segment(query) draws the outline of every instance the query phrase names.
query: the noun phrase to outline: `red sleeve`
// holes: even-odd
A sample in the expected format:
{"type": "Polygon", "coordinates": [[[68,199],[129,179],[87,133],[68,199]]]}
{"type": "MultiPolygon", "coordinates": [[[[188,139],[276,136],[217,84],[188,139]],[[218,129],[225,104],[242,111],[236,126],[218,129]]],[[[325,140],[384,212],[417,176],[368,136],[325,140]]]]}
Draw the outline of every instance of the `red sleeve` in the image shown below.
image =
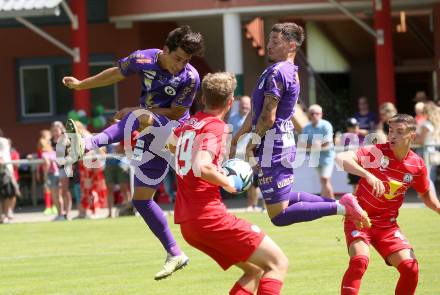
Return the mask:
{"type": "Polygon", "coordinates": [[[412,186],[418,193],[423,194],[427,192],[430,188],[430,182],[426,167],[423,161],[422,160],[421,165],[423,165],[419,174],[415,176],[414,177],[413,185],[412,186]]]}

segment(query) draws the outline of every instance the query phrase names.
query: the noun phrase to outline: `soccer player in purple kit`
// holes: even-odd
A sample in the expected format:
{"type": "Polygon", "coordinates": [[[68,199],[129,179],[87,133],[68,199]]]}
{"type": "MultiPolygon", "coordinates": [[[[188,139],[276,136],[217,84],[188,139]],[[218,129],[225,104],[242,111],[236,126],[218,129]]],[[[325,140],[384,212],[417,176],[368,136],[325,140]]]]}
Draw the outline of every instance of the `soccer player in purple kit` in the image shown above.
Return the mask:
{"type": "Polygon", "coordinates": [[[241,129],[232,139],[230,156],[234,157],[236,145],[241,136],[252,131],[260,138],[249,141],[246,149],[246,153],[249,159],[254,158],[257,163],[258,173],[258,182],[266,204],[268,214],[273,224],[277,226],[286,226],[298,222],[309,221],[329,215],[344,215],[361,226],[369,226],[369,221],[365,212],[361,209],[353,195],[345,194],[339,201],[303,192],[294,192],[292,189],[294,181],[294,175],[292,167],[296,153],[293,124],[291,120],[298,99],[300,86],[298,74],[298,68],[294,63],[296,52],[304,40],[304,32],[302,27],[294,23],[279,23],[272,26],[267,47],[269,60],[273,64],[266,68],[260,77],[252,95],[252,112],[247,117],[241,129]]]}
{"type": "MultiPolygon", "coordinates": [[[[178,120],[180,124],[189,117],[189,110],[200,84],[199,74],[195,68],[188,63],[193,55],[201,55],[203,51],[203,38],[200,33],[192,32],[189,26],[182,26],[170,32],[166,40],[163,50],[157,49],[137,50],[127,57],[119,60],[116,67],[109,68],[96,75],[80,81],[73,77],[63,77],[63,83],[69,88],[77,90],[106,86],[120,81],[132,74],[137,74],[141,80],[141,88],[140,107],[122,109],[115,117],[121,119],[118,123],[112,125],[103,131],[91,137],[82,138],[72,120],[68,120],[66,128],[72,139],[66,152],[79,158],[83,156],[86,151],[93,150],[105,145],[121,141],[124,137],[124,128],[129,131],[142,130],[148,126],[158,127],[167,125],[172,120],[178,120]],[[149,112],[144,112],[133,121],[132,113],[146,108],[149,112]]],[[[165,278],[188,263],[188,257],[181,251],[172,234],[163,211],[154,201],[153,197],[160,183],[161,178],[167,173],[169,166],[165,158],[152,154],[150,146],[155,139],[153,134],[146,132],[141,132],[141,136],[137,139],[132,160],[135,166],[135,188],[132,202],[135,207],[151,230],[160,241],[167,252],[167,257],[163,267],[155,276],[156,280],[165,278]]],[[[168,138],[169,134],[163,137],[168,138]]]]}

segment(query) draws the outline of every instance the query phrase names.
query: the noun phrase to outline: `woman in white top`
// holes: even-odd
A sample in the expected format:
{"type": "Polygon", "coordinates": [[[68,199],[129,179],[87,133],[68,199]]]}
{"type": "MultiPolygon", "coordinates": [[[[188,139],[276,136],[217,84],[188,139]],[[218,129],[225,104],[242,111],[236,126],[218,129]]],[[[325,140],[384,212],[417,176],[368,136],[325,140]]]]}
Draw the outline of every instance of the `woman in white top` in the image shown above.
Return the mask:
{"type": "Polygon", "coordinates": [[[10,209],[12,205],[12,199],[15,194],[10,192],[12,192],[11,188],[15,188],[15,184],[13,181],[13,168],[12,164],[8,164],[4,165],[1,163],[9,162],[11,161],[10,150],[10,144],[8,139],[3,136],[3,132],[0,128],[0,174],[1,178],[0,182],[0,186],[2,186],[1,192],[5,192],[0,194],[0,205],[2,209],[0,213],[0,223],[9,223],[8,214],[10,209]],[[9,187],[9,191],[8,189],[3,190],[3,186],[9,187]],[[7,176],[3,176],[6,172],[7,176]],[[4,193],[8,192],[6,195],[4,193]]]}
{"type": "Polygon", "coordinates": [[[415,143],[418,144],[424,145],[424,153],[423,155],[430,174],[430,179],[435,183],[437,176],[437,167],[440,163],[440,151],[433,145],[440,144],[440,109],[433,101],[429,101],[424,103],[423,113],[427,119],[420,125],[416,138],[415,143]]]}

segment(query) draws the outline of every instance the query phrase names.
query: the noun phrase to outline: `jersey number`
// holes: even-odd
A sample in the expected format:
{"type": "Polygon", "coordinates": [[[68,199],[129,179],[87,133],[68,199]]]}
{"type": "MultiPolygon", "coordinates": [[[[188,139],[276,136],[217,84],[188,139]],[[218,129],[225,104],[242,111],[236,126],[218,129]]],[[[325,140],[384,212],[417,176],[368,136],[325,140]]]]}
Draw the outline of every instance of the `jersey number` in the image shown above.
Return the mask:
{"type": "Polygon", "coordinates": [[[177,170],[177,174],[183,176],[187,174],[191,168],[192,162],[192,149],[194,140],[196,136],[196,131],[188,130],[183,133],[179,139],[177,143],[176,151],[177,165],[176,164],[177,170]],[[185,164],[182,166],[179,165],[181,161],[185,164]]]}

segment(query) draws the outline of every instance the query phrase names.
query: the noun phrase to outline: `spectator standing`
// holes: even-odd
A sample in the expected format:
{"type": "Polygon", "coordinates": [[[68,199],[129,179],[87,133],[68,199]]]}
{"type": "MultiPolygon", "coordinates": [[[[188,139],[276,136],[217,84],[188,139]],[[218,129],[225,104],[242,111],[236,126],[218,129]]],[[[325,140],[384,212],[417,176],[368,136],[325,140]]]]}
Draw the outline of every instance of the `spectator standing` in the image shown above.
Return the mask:
{"type": "Polygon", "coordinates": [[[363,96],[358,99],[358,112],[355,113],[353,117],[359,122],[360,134],[364,136],[365,136],[370,132],[375,130],[378,123],[378,118],[377,113],[370,111],[369,102],[368,103],[368,98],[364,96],[363,96]]]}
{"type": "MultiPolygon", "coordinates": [[[[14,180],[17,186],[19,195],[14,195],[12,198],[11,205],[8,212],[7,216],[10,220],[13,219],[14,211],[16,205],[17,197],[19,197],[20,193],[19,186],[19,164],[13,164],[13,172],[14,180]]],[[[18,151],[13,147],[12,141],[13,140],[9,139],[10,149],[11,160],[20,160],[20,155],[18,151]]]]}
{"type": "MultiPolygon", "coordinates": [[[[69,188],[69,179],[64,169],[60,169],[59,174],[60,192],[63,202],[63,207],[62,209],[64,213],[65,219],[70,220],[71,218],[72,199],[72,195],[69,188]]],[[[51,139],[51,143],[54,150],[56,150],[56,145],[61,138],[64,132],[65,132],[65,128],[62,122],[58,121],[54,121],[51,125],[51,130],[50,128],[52,138],[51,139]]]]}
{"type": "Polygon", "coordinates": [[[397,114],[397,110],[394,104],[390,102],[386,102],[381,105],[379,109],[380,119],[380,121],[377,127],[376,134],[376,140],[375,145],[376,143],[378,144],[387,142],[387,137],[389,129],[388,122],[388,120],[392,118],[393,116],[397,114]]]}
{"type": "MultiPolygon", "coordinates": [[[[124,162],[120,159],[113,157],[106,157],[106,163],[104,171],[104,174],[106,182],[108,195],[107,194],[108,218],[112,218],[113,214],[112,209],[114,205],[114,195],[115,186],[119,184],[120,191],[124,199],[124,205],[130,201],[129,178],[130,180],[128,165],[124,165],[124,162]],[[124,166],[127,169],[123,169],[124,166]]],[[[119,143],[107,145],[107,153],[120,156],[122,158],[124,154],[124,147],[119,143]]]]}
{"type": "Polygon", "coordinates": [[[334,198],[333,189],[330,180],[334,167],[334,162],[335,156],[333,140],[333,127],[329,121],[322,119],[323,113],[320,105],[314,104],[309,107],[308,114],[310,122],[306,124],[301,133],[307,135],[307,147],[312,148],[311,155],[312,160],[317,153],[319,157],[319,161],[317,169],[320,178],[321,188],[321,195],[327,197],[334,198]]]}
{"type": "MultiPolygon", "coordinates": [[[[228,120],[228,124],[232,125],[232,136],[234,136],[242,126],[247,116],[251,110],[251,97],[247,96],[240,97],[238,111],[232,114],[231,115],[228,120]]],[[[252,185],[246,193],[247,195],[247,211],[252,211],[257,210],[258,199],[258,195],[257,186],[252,185]]],[[[244,158],[246,146],[250,138],[250,134],[246,134],[243,139],[238,142],[236,154],[238,158],[244,158]]]]}
{"type": "Polygon", "coordinates": [[[12,204],[12,199],[16,194],[16,188],[13,177],[13,168],[11,164],[1,164],[3,163],[11,161],[9,139],[5,138],[2,130],[0,128],[0,203],[1,207],[0,216],[0,223],[9,223],[10,221],[8,217],[8,214],[12,204]]]}
{"type": "Polygon", "coordinates": [[[51,132],[48,130],[42,130],[40,138],[38,144],[38,151],[39,155],[44,161],[41,167],[37,171],[37,179],[43,182],[46,207],[45,214],[50,214],[47,209],[51,205],[48,201],[48,196],[52,196],[52,200],[56,207],[56,210],[51,212],[52,214],[56,214],[54,221],[62,221],[66,219],[63,209],[63,200],[61,196],[60,191],[59,171],[58,167],[56,163],[56,153],[52,146],[51,141],[51,132]]]}
{"type": "MultiPolygon", "coordinates": [[[[79,163],[80,185],[81,197],[80,201],[81,205],[84,209],[86,214],[89,209],[92,213],[92,217],[95,217],[98,210],[103,207],[106,203],[107,192],[107,188],[104,175],[104,167],[88,167],[84,164],[91,162],[89,161],[85,163],[85,160],[80,160],[79,163]]],[[[83,124],[77,120],[75,123],[78,128],[78,132],[84,137],[86,136],[90,136],[90,134],[83,124]]],[[[97,153],[104,155],[103,151],[98,148],[97,153]]]]}
{"type": "Polygon", "coordinates": [[[424,102],[417,102],[414,107],[415,113],[415,118],[418,127],[426,120],[426,116],[424,114],[424,102]]]}
{"type": "Polygon", "coordinates": [[[423,115],[427,118],[420,126],[420,131],[416,135],[415,143],[423,145],[423,155],[429,174],[430,180],[435,184],[437,180],[437,168],[440,163],[440,155],[437,148],[433,145],[440,144],[440,108],[433,102],[429,101],[424,103],[423,115]]]}

